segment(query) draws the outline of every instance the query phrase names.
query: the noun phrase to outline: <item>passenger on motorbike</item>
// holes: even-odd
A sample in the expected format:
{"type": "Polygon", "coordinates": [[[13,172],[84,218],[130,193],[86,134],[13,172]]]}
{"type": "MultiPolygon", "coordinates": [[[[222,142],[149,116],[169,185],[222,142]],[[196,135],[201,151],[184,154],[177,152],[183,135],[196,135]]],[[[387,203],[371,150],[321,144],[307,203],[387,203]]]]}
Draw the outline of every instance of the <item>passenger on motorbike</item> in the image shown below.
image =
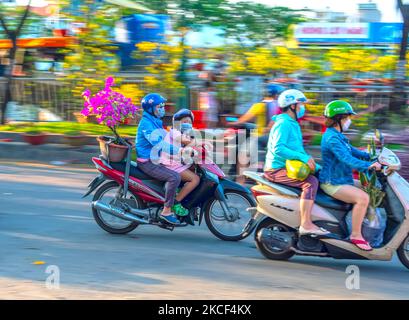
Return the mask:
{"type": "Polygon", "coordinates": [[[170,154],[167,149],[162,150],[160,162],[169,169],[180,174],[181,178],[185,183],[179,192],[176,197],[176,203],[174,206],[174,211],[183,216],[188,214],[188,210],[183,207],[180,203],[185,197],[200,184],[200,177],[190,170],[191,166],[191,163],[185,164],[182,158],[182,154],[186,152],[190,154],[193,150],[192,147],[194,143],[194,138],[191,137],[192,125],[194,118],[193,113],[187,109],[182,109],[173,115],[173,126],[164,139],[165,143],[173,146],[173,149],[181,149],[177,154],[170,154]]]}
{"type": "Polygon", "coordinates": [[[370,161],[370,155],[351,146],[348,140],[342,132],[347,131],[351,123],[351,116],[355,114],[351,105],[347,102],[340,100],[336,100],[327,104],[324,114],[326,118],[326,125],[328,128],[322,137],[321,147],[323,166],[319,176],[322,190],[331,196],[344,202],[353,204],[352,219],[352,231],[350,237],[350,241],[362,250],[369,251],[373,249],[363,237],[361,229],[362,225],[369,203],[369,197],[367,193],[354,185],[352,173],[352,168],[362,172],[366,171],[370,169],[381,170],[381,163],[370,161]]]}
{"type": "Polygon", "coordinates": [[[312,173],[303,181],[289,178],[286,169],[286,160],[298,160],[308,165],[313,173],[318,168],[312,156],[308,155],[305,151],[303,145],[301,129],[297,120],[303,116],[305,112],[305,104],[308,100],[300,90],[290,89],[281,93],[278,98],[278,104],[281,109],[282,113],[272,118],[276,122],[271,130],[268,143],[265,167],[264,168],[264,177],[270,181],[302,189],[300,204],[301,221],[299,231],[300,235],[310,234],[317,235],[325,235],[330,233],[328,231],[315,225],[312,221],[311,214],[319,185],[318,179],[312,173]]]}
{"type": "Polygon", "coordinates": [[[169,153],[175,154],[179,152],[179,148],[175,148],[171,145],[166,144],[163,140],[167,133],[163,126],[162,119],[165,114],[165,105],[166,99],[157,93],[152,93],[147,95],[142,99],[141,104],[143,110],[143,114],[137,130],[136,144],[137,160],[139,169],[148,175],[160,181],[166,182],[165,186],[166,190],[164,208],[159,218],[171,224],[179,224],[179,221],[172,211],[174,204],[176,192],[181,180],[179,173],[166,167],[159,163],[159,159],[161,151],[166,148],[169,153]]]}

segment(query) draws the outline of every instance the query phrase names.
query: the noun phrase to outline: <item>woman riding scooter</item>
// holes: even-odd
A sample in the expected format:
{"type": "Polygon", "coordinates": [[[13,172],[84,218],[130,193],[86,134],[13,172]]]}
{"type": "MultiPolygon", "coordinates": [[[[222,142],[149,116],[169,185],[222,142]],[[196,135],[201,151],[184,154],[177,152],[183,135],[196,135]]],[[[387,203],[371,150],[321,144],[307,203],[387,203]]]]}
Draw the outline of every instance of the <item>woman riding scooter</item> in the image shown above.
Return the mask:
{"type": "Polygon", "coordinates": [[[179,221],[172,211],[178,211],[180,204],[174,205],[176,192],[181,180],[180,174],[160,164],[155,164],[159,160],[161,149],[166,148],[168,152],[173,154],[179,152],[180,147],[175,149],[172,145],[166,145],[163,140],[167,133],[163,128],[163,124],[161,119],[165,114],[165,105],[166,99],[160,95],[155,93],[147,94],[140,103],[143,109],[143,115],[138,127],[137,134],[136,144],[137,160],[138,166],[141,171],[157,180],[166,182],[165,186],[166,190],[164,207],[160,217],[164,221],[171,224],[178,225],[179,221]]]}
{"type": "Polygon", "coordinates": [[[327,104],[324,114],[326,118],[326,125],[328,128],[324,134],[322,139],[321,146],[323,165],[319,175],[320,185],[324,192],[333,197],[344,202],[354,204],[352,215],[352,232],[350,236],[350,241],[362,250],[369,251],[372,249],[368,242],[362,236],[361,228],[367,209],[369,202],[369,197],[367,193],[354,185],[352,173],[352,168],[362,172],[370,169],[381,170],[381,164],[370,162],[370,155],[351,146],[348,140],[342,132],[347,131],[351,123],[351,115],[356,114],[350,104],[341,100],[336,100],[327,104]]]}
{"type": "Polygon", "coordinates": [[[301,129],[297,120],[303,116],[305,112],[305,105],[307,99],[301,91],[294,89],[290,89],[281,93],[278,98],[278,104],[281,109],[282,113],[272,118],[276,122],[270,132],[264,172],[264,177],[270,181],[302,189],[300,204],[301,222],[299,230],[299,235],[316,235],[320,236],[329,234],[328,231],[315,225],[312,221],[311,214],[319,184],[318,179],[311,174],[304,181],[289,178],[286,169],[286,160],[298,160],[308,165],[308,166],[313,173],[317,166],[312,156],[308,155],[305,151],[303,145],[301,129]]]}

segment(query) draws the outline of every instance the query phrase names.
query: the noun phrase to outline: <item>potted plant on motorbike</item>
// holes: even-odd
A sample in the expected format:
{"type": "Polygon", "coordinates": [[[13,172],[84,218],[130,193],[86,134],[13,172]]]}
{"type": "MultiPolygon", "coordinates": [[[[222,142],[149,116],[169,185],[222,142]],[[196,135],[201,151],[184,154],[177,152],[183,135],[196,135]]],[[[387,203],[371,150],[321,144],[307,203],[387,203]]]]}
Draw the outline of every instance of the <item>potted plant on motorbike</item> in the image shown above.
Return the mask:
{"type": "Polygon", "coordinates": [[[83,111],[82,109],[81,114],[87,117],[91,116],[95,116],[98,123],[106,125],[112,132],[114,136],[99,136],[97,139],[100,145],[101,152],[104,157],[110,161],[115,162],[120,162],[125,158],[128,148],[127,144],[132,143],[126,139],[126,141],[119,135],[118,130],[119,125],[131,118],[135,118],[138,109],[132,102],[131,100],[120,93],[112,89],[115,80],[111,77],[108,77],[105,82],[105,88],[93,95],[89,90],[85,90],[82,95],[85,101],[83,111]]]}

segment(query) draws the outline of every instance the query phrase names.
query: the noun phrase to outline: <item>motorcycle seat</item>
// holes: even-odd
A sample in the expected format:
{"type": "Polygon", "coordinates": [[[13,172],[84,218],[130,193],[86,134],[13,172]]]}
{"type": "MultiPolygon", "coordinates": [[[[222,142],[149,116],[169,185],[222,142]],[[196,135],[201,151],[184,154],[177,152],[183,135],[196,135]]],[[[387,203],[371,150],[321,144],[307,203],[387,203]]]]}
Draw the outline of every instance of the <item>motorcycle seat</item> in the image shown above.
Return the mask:
{"type": "MultiPolygon", "coordinates": [[[[336,210],[345,212],[346,214],[352,207],[352,205],[336,199],[328,195],[323,191],[319,188],[317,194],[315,201],[315,203],[323,207],[336,210]]],[[[283,184],[277,183],[280,186],[285,188],[295,193],[299,196],[301,195],[302,190],[299,188],[291,187],[283,184]]]]}
{"type": "MultiPolygon", "coordinates": [[[[165,193],[165,188],[164,190],[165,182],[156,180],[152,177],[148,175],[147,175],[137,167],[137,164],[133,161],[131,161],[130,172],[130,176],[131,176],[143,181],[144,185],[148,186],[148,187],[162,195],[165,193]]],[[[118,171],[123,172],[125,172],[126,166],[126,162],[122,161],[124,162],[112,162],[110,163],[111,167],[118,171]]]]}
{"type": "MultiPolygon", "coordinates": [[[[131,161],[130,172],[130,176],[134,177],[141,180],[154,180],[153,178],[147,175],[139,169],[134,161],[131,161]]],[[[126,162],[124,161],[120,162],[110,162],[111,167],[118,171],[125,172],[126,166],[126,162]]]]}

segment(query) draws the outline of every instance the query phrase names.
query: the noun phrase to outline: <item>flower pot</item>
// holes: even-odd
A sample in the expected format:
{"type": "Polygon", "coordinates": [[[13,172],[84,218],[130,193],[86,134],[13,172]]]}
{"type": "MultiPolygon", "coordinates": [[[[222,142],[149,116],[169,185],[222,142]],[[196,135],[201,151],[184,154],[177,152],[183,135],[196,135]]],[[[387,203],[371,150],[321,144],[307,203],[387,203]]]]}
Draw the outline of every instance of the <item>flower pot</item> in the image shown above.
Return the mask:
{"type": "Polygon", "coordinates": [[[56,37],[65,37],[67,34],[67,30],[65,29],[54,29],[53,31],[53,35],[56,37]]]}
{"type": "Polygon", "coordinates": [[[82,146],[86,144],[87,138],[86,136],[80,135],[76,136],[64,135],[64,140],[65,144],[67,144],[71,146],[76,147],[82,146]]]}
{"type": "MultiPolygon", "coordinates": [[[[128,147],[123,145],[119,145],[112,142],[114,138],[106,136],[100,136],[96,138],[99,143],[101,153],[105,159],[107,159],[112,162],[119,162],[123,161],[126,157],[128,149],[128,147]]],[[[133,145],[132,141],[127,140],[127,141],[133,145]]]]}
{"type": "Polygon", "coordinates": [[[42,133],[40,134],[35,134],[23,133],[22,136],[24,141],[32,145],[40,145],[45,143],[47,138],[47,135],[42,133]]]}

